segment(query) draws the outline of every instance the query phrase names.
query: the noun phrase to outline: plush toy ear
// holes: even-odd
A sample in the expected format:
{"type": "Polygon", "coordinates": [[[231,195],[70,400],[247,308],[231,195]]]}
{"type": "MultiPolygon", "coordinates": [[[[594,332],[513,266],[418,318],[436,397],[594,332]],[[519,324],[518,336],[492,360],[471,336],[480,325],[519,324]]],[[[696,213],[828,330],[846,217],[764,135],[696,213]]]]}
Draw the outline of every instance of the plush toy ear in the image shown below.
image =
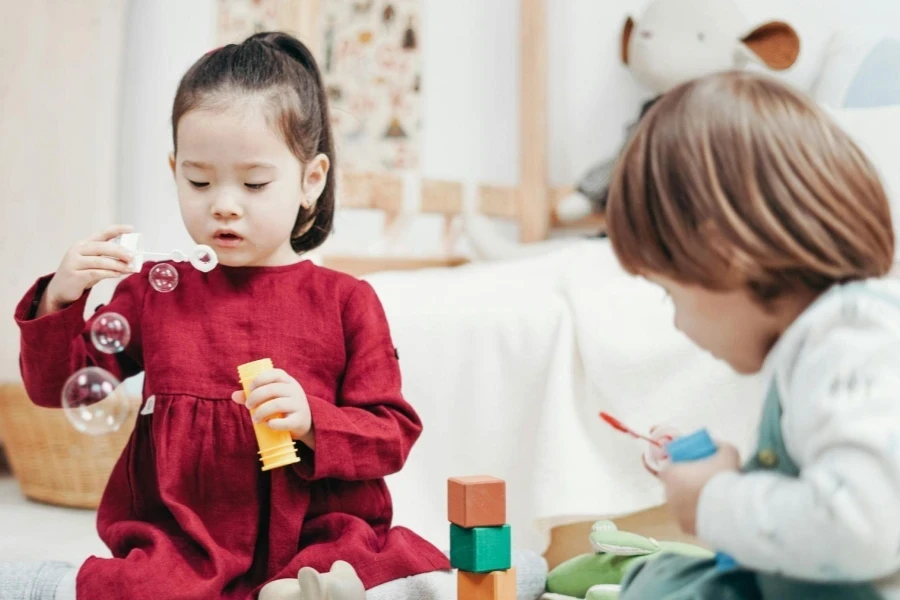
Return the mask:
{"type": "Polygon", "coordinates": [[[327,584],[324,576],[311,567],[304,567],[299,570],[298,576],[299,588],[301,593],[300,597],[304,599],[317,600],[327,600],[326,596],[327,584]]]}
{"type": "Polygon", "coordinates": [[[634,22],[632,18],[628,17],[624,25],[621,43],[622,44],[621,51],[621,59],[624,65],[629,65],[629,59],[628,50],[631,37],[634,27],[634,22]]]}
{"type": "Polygon", "coordinates": [[[596,553],[604,553],[619,556],[640,556],[654,554],[660,550],[660,545],[656,540],[633,533],[612,530],[614,531],[594,531],[589,536],[591,545],[596,553]]]}
{"type": "Polygon", "coordinates": [[[773,70],[784,70],[790,68],[796,61],[799,55],[801,45],[799,36],[791,26],[783,22],[775,21],[761,25],[742,39],[741,41],[760,61],[773,70]]]}

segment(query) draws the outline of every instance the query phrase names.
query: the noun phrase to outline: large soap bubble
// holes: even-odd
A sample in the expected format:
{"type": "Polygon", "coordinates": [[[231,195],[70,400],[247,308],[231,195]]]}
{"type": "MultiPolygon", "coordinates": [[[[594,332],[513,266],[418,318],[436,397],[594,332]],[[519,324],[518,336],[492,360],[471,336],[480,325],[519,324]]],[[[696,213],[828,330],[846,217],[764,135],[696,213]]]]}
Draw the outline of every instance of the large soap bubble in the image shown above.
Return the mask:
{"type": "Polygon", "coordinates": [[[101,435],[117,431],[126,420],[130,411],[130,404],[120,382],[109,372],[99,367],[87,367],[76,372],[65,383],[62,394],[62,404],[67,418],[75,428],[83,433],[91,435],[101,435]]]}

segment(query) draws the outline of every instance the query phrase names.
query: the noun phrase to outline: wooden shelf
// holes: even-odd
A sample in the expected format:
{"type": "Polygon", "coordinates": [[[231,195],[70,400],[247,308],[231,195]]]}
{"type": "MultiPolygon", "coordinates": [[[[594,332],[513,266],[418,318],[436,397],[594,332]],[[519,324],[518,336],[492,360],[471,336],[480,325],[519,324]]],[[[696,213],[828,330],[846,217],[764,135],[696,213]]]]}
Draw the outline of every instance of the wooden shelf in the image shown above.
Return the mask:
{"type": "Polygon", "coordinates": [[[323,265],[328,268],[360,277],[371,273],[383,271],[410,270],[444,267],[457,267],[467,264],[469,260],[463,257],[424,257],[420,258],[406,257],[351,256],[334,255],[323,257],[323,265]]]}

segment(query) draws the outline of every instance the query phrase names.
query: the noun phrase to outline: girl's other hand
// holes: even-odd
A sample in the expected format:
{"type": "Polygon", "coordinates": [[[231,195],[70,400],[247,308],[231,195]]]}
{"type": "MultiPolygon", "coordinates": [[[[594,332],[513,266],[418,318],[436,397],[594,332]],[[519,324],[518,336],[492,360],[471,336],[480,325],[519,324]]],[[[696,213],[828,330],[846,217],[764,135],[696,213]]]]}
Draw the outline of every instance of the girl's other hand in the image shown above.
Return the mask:
{"type": "Polygon", "coordinates": [[[262,373],[252,382],[249,397],[245,396],[244,391],[237,391],[232,394],[232,401],[244,405],[251,411],[253,423],[266,423],[271,429],[289,431],[293,439],[307,442],[312,428],[310,408],[306,394],[301,385],[292,377],[281,369],[275,369],[262,373]]]}

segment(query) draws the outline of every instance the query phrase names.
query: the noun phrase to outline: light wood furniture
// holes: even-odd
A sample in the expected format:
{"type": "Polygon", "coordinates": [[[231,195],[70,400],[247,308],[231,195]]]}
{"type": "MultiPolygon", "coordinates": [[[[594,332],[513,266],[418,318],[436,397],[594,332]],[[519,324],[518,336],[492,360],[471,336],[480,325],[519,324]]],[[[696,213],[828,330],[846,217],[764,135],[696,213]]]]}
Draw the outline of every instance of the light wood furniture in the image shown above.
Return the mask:
{"type": "MultiPolygon", "coordinates": [[[[555,204],[571,191],[571,187],[551,188],[548,179],[548,115],[547,0],[519,0],[520,37],[520,87],[519,110],[520,136],[520,182],[515,186],[477,185],[475,207],[478,212],[493,217],[515,221],[518,225],[520,241],[533,242],[547,238],[555,222],[553,216],[555,204]]],[[[421,183],[420,213],[442,215],[445,221],[443,247],[448,249],[444,256],[410,260],[365,256],[330,256],[325,258],[326,265],[359,275],[387,268],[418,268],[432,266],[455,266],[467,262],[449,251],[453,244],[452,220],[465,210],[465,192],[462,182],[424,179],[421,183]]],[[[385,229],[396,223],[402,211],[403,179],[399,174],[388,172],[338,172],[339,205],[341,209],[374,209],[385,212],[385,229]]],[[[319,54],[321,36],[318,25],[322,0],[294,0],[280,3],[279,19],[285,29],[297,33],[319,54]]],[[[594,223],[589,221],[577,225],[591,227],[594,223]]]]}

